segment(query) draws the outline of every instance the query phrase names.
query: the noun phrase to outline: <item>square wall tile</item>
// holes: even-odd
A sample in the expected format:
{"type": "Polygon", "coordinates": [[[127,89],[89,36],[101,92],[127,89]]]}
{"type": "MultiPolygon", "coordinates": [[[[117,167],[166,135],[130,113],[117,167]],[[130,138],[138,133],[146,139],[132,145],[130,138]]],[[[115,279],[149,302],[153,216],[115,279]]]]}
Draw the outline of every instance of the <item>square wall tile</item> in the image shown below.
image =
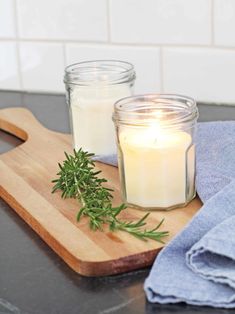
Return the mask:
{"type": "Polygon", "coordinates": [[[58,91],[64,91],[63,78],[64,67],[63,50],[62,44],[48,43],[42,43],[22,42],[20,45],[20,63],[22,79],[23,87],[24,90],[43,91],[57,92],[58,91]]]}
{"type": "Polygon", "coordinates": [[[137,75],[137,77],[134,90],[136,95],[137,94],[149,92],[160,92],[160,73],[159,48],[128,47],[119,46],[99,45],[88,45],[70,44],[66,44],[66,61],[67,65],[70,64],[83,61],[108,59],[115,59],[130,62],[134,64],[137,75]]]}
{"type": "Polygon", "coordinates": [[[15,24],[14,5],[14,0],[0,0],[0,37],[3,38],[14,38],[16,34],[15,33],[15,24]]]}
{"type": "Polygon", "coordinates": [[[211,102],[235,103],[234,72],[235,74],[235,51],[219,49],[195,48],[167,48],[163,50],[163,80],[164,92],[169,93],[175,93],[184,94],[193,97],[197,100],[211,102]]]}
{"type": "Polygon", "coordinates": [[[235,46],[235,31],[234,33],[235,25],[235,1],[233,0],[215,0],[214,3],[214,30],[215,44],[220,45],[231,46],[235,46]]]}
{"type": "Polygon", "coordinates": [[[16,48],[16,44],[12,42],[7,42],[1,41],[0,44],[0,89],[14,89],[16,90],[20,88],[20,84],[18,75],[17,52],[16,48]]]}
{"type": "Polygon", "coordinates": [[[113,42],[146,43],[169,44],[209,44],[211,40],[211,0],[123,0],[110,0],[111,38],[113,42]]]}
{"type": "Polygon", "coordinates": [[[105,41],[107,38],[107,18],[106,14],[107,10],[106,5],[106,0],[49,0],[51,1],[45,0],[36,1],[28,0],[17,0],[19,27],[20,38],[47,39],[60,39],[83,40],[90,40],[105,41]]]}

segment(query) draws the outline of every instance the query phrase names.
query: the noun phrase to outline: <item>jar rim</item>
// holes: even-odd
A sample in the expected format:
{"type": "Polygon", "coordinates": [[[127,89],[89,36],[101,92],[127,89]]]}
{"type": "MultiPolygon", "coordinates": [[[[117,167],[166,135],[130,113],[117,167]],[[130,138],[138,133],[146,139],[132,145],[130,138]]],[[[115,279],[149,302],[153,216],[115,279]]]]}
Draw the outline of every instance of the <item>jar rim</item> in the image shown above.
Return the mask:
{"type": "Polygon", "coordinates": [[[135,79],[136,75],[135,74],[134,65],[127,61],[115,60],[95,60],[78,62],[73,64],[69,65],[65,68],[64,83],[68,84],[83,85],[90,85],[100,83],[104,83],[109,85],[114,84],[118,84],[131,81],[135,79]]]}
{"type": "Polygon", "coordinates": [[[117,101],[114,105],[113,121],[117,123],[140,126],[151,124],[157,120],[161,120],[162,127],[168,128],[173,127],[177,127],[188,124],[191,126],[197,121],[198,115],[198,110],[196,102],[193,98],[186,96],[174,94],[142,94],[144,95],[139,95],[127,97],[121,99],[117,101]]]}

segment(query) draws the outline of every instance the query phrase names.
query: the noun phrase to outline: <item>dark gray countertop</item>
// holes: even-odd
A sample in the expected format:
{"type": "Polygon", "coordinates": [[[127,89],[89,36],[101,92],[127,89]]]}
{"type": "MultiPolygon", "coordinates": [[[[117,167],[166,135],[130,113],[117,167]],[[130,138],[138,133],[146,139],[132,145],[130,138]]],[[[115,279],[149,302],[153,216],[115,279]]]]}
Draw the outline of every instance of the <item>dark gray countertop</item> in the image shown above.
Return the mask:
{"type": "MultiPolygon", "coordinates": [[[[0,199],[0,314],[14,313],[19,314],[98,314],[121,313],[125,314],[156,313],[166,314],[175,313],[206,313],[221,314],[234,312],[227,310],[188,306],[184,304],[174,305],[159,305],[146,302],[143,290],[143,283],[149,272],[149,268],[117,276],[97,278],[85,278],[72,271],[39,237],[29,226],[25,224],[6,203],[0,199]]],[[[13,92],[0,92],[0,108],[21,106],[29,108],[45,126],[54,130],[64,132],[69,132],[68,113],[63,96],[33,94],[13,92]]],[[[200,104],[200,121],[221,120],[235,120],[235,107],[206,105],[200,104]]],[[[0,131],[0,154],[19,145],[21,141],[7,134],[0,131]]]]}

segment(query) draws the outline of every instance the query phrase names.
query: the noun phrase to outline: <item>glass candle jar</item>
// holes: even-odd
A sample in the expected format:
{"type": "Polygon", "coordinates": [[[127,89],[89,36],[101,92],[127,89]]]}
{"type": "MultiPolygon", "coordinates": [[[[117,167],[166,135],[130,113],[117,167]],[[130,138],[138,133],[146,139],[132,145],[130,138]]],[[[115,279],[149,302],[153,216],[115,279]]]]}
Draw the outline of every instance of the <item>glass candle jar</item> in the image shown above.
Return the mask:
{"type": "Polygon", "coordinates": [[[70,110],[70,117],[73,137],[74,147],[77,150],[81,148],[96,155],[103,155],[114,154],[116,151],[114,127],[112,121],[113,105],[118,99],[132,95],[132,89],[135,78],[135,73],[133,65],[127,62],[110,60],[103,61],[90,61],[78,63],[66,67],[64,80],[66,87],[66,97],[70,110]]]}
{"type": "Polygon", "coordinates": [[[193,99],[187,97],[175,95],[165,95],[158,94],[154,95],[144,95],[124,98],[115,103],[113,118],[116,127],[116,131],[118,148],[118,160],[123,200],[127,205],[144,209],[151,209],[168,210],[177,207],[183,207],[193,199],[195,195],[195,150],[194,135],[195,127],[198,116],[198,111],[196,103],[193,99]]]}

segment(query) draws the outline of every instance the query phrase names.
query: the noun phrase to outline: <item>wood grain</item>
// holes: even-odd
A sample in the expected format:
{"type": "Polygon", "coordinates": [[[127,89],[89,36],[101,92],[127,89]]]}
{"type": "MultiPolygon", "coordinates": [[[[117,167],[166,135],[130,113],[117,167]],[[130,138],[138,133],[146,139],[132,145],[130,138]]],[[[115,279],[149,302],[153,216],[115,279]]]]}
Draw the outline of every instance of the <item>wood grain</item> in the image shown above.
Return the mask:
{"type": "MultiPolygon", "coordinates": [[[[86,276],[96,276],[116,274],[148,266],[153,262],[162,245],[154,241],[143,242],[124,232],[118,232],[112,233],[107,230],[94,232],[89,229],[86,218],[79,223],[76,222],[76,214],[79,206],[75,200],[62,200],[59,193],[51,194],[52,185],[51,180],[55,178],[58,168],[57,163],[64,160],[64,151],[69,153],[72,149],[71,135],[58,133],[47,129],[38,122],[29,110],[21,108],[0,109],[0,128],[22,139],[24,143],[7,153],[0,155],[0,195],[39,235],[74,271],[86,276]]],[[[149,227],[156,225],[164,217],[165,221],[161,229],[170,231],[169,242],[188,222],[201,206],[201,201],[197,197],[186,207],[167,212],[159,211],[151,213],[148,222],[149,227]]],[[[102,175],[108,179],[110,187],[114,188],[114,204],[121,203],[119,185],[118,170],[114,167],[96,162],[97,169],[102,170],[102,175]]],[[[142,211],[129,208],[122,214],[122,218],[129,219],[137,219],[143,215],[142,211]]]]}

